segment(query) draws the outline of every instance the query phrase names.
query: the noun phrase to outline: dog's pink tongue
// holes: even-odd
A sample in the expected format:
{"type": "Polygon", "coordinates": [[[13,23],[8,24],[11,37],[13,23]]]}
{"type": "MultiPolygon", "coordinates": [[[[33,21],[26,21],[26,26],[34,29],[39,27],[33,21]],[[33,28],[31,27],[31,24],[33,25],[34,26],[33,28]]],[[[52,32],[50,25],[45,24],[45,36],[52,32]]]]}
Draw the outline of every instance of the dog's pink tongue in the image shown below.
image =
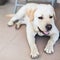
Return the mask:
{"type": "Polygon", "coordinates": [[[50,33],[47,32],[43,32],[47,35],[50,33]]]}

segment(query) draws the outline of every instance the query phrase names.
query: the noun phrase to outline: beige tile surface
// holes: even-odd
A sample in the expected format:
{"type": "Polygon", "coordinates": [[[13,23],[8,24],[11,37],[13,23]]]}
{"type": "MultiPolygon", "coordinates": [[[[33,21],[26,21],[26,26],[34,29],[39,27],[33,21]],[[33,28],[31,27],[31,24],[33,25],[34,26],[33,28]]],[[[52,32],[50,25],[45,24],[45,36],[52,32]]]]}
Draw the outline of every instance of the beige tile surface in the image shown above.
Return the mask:
{"type": "MultiPolygon", "coordinates": [[[[14,5],[12,4],[7,4],[4,6],[0,6],[0,60],[33,60],[31,59],[29,53],[30,55],[30,50],[28,44],[26,36],[26,31],[25,26],[22,26],[21,29],[17,30],[16,31],[15,26],[11,27],[8,27],[7,24],[11,17],[7,17],[6,15],[13,13],[13,11],[14,5]]],[[[57,42],[55,46],[54,47],[55,53],[50,55],[45,53],[43,50],[49,38],[47,37],[38,37],[37,35],[36,39],[36,43],[40,54],[40,58],[34,60],[60,60],[60,40],[58,41],[57,42]]],[[[57,20],[55,21],[58,28],[60,31],[60,23],[59,25],[60,21],[60,7],[58,7],[54,10],[56,10],[57,20]]]]}

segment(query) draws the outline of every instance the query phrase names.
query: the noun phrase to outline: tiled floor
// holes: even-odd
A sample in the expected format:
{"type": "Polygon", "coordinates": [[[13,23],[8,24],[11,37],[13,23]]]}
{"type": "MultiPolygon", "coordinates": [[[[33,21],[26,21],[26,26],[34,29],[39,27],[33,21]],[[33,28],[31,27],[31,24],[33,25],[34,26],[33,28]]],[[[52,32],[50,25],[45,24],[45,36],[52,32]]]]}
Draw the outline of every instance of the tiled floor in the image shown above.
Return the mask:
{"type": "MultiPolygon", "coordinates": [[[[11,17],[5,16],[10,14],[13,13],[14,5],[12,4],[7,4],[4,6],[0,6],[0,60],[31,60],[30,56],[29,53],[30,55],[30,50],[27,42],[26,35],[25,26],[23,26],[18,30],[16,30],[14,26],[12,27],[8,27],[7,24],[11,17]]],[[[48,40],[49,39],[45,37],[41,38],[43,37],[37,37],[36,40],[37,40],[36,43],[38,47],[40,54],[41,55],[39,59],[35,59],[38,60],[60,60],[60,40],[58,41],[57,42],[54,48],[55,49],[55,53],[50,55],[45,53],[44,52],[43,50],[48,40]]],[[[56,20],[56,24],[59,30],[60,30],[60,7],[59,6],[55,9],[56,11],[57,19],[56,20]]]]}

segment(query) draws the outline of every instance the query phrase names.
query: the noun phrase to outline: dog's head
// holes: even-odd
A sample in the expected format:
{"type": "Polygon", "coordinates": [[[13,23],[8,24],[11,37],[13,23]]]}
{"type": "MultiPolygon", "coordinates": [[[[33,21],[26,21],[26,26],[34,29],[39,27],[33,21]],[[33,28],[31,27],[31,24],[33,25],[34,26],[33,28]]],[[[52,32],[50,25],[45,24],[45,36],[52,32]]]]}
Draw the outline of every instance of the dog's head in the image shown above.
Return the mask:
{"type": "Polygon", "coordinates": [[[33,10],[31,10],[31,11],[28,15],[30,16],[31,22],[32,20],[35,26],[36,26],[38,30],[44,34],[48,34],[50,30],[51,31],[52,30],[54,23],[55,12],[53,7],[49,4],[45,5],[47,4],[40,4],[37,9],[33,10]],[[31,15],[29,15],[29,14],[30,14],[31,15]]]}

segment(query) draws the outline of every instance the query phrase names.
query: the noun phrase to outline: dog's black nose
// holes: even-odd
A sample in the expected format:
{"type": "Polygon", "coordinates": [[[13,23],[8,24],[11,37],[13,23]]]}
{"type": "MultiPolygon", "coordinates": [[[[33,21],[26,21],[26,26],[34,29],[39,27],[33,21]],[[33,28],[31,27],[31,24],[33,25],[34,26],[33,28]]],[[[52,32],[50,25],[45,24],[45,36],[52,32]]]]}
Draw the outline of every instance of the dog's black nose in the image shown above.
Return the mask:
{"type": "Polygon", "coordinates": [[[51,24],[47,24],[46,27],[47,31],[50,31],[52,29],[52,25],[51,24]]]}

